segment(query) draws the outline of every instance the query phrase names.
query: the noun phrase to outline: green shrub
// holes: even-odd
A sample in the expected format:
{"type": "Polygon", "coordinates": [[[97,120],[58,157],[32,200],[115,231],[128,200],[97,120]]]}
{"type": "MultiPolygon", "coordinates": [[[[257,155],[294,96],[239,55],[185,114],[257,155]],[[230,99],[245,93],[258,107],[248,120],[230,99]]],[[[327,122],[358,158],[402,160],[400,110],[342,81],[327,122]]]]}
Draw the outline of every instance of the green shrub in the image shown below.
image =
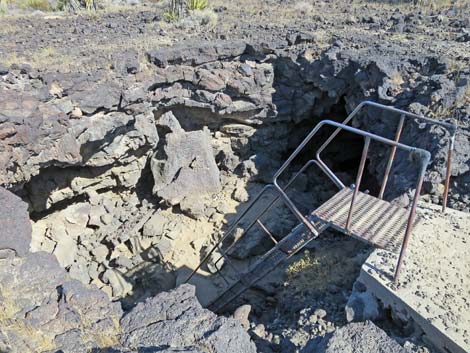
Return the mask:
{"type": "Polygon", "coordinates": [[[170,10],[165,12],[164,11],[163,16],[164,20],[168,22],[174,22],[178,20],[179,18],[179,17],[178,13],[170,10]]]}
{"type": "Polygon", "coordinates": [[[189,0],[187,4],[187,6],[188,10],[192,11],[197,10],[203,10],[207,8],[208,4],[208,0],[189,0]]]}

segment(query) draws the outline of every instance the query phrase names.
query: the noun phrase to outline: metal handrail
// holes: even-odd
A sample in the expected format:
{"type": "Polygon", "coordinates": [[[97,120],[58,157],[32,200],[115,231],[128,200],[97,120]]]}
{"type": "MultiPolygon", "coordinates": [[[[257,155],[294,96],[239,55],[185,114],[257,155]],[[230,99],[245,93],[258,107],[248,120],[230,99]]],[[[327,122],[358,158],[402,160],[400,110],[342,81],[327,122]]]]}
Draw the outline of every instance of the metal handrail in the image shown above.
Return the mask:
{"type": "MultiPolygon", "coordinates": [[[[395,148],[399,148],[409,152],[418,157],[421,164],[416,189],[407,223],[403,242],[398,261],[394,278],[395,282],[397,282],[409,239],[413,226],[416,213],[416,209],[426,169],[431,157],[431,153],[423,149],[409,146],[396,141],[391,140],[372,133],[360,130],[350,126],[330,120],[322,120],[315,127],[307,136],[276,173],[273,178],[273,183],[281,195],[288,206],[301,222],[305,224],[310,223],[300,212],[295,205],[279,185],[278,180],[279,176],[283,173],[293,160],[310,141],[313,137],[324,125],[328,125],[336,127],[338,132],[344,130],[365,137],[365,143],[357,176],[356,183],[348,215],[347,225],[344,231],[348,233],[350,232],[349,226],[352,221],[352,214],[354,206],[355,198],[358,192],[370,142],[372,140],[386,144],[395,148]]],[[[318,150],[316,156],[319,157],[318,150]]]]}
{"type": "MultiPolygon", "coordinates": [[[[282,197],[286,199],[287,203],[296,215],[301,215],[301,214],[296,207],[290,200],[279,185],[278,180],[279,177],[291,163],[292,161],[309,142],[318,131],[321,128],[325,125],[328,125],[336,127],[340,130],[345,130],[371,139],[388,145],[397,147],[406,151],[417,153],[430,156],[430,153],[426,150],[406,145],[369,132],[364,131],[347,125],[330,120],[323,120],[318,123],[286,161],[275,174],[273,178],[273,183],[280,193],[282,197]]],[[[342,188],[346,187],[325,164],[324,167],[327,171],[327,174],[334,180],[338,180],[342,188]]],[[[322,161],[318,159],[318,150],[317,152],[317,161],[322,165],[322,161]]]]}
{"type": "MultiPolygon", "coordinates": [[[[226,254],[246,235],[255,224],[258,224],[274,243],[277,244],[279,241],[273,237],[264,225],[260,222],[260,218],[268,211],[273,207],[275,203],[280,200],[281,196],[277,195],[268,205],[263,208],[235,242],[230,245],[225,251],[226,254]]],[[[315,160],[309,160],[302,167],[289,181],[284,188],[285,191],[290,187],[297,178],[300,175],[312,165],[314,164],[319,166],[319,163],[315,160]]],[[[273,184],[268,184],[260,193],[255,200],[258,200],[263,193],[270,188],[271,188],[277,191],[273,184]]],[[[221,255],[214,263],[216,265],[225,256],[221,255]]],[[[240,219],[235,222],[235,227],[239,224],[241,220],[240,219]]],[[[223,240],[222,238],[215,246],[219,246],[219,245],[223,240]]],[[[250,208],[255,204],[253,203],[248,207],[250,208]]]]}
{"type": "MultiPolygon", "coordinates": [[[[396,132],[395,141],[399,142],[403,128],[404,120],[406,117],[420,120],[432,124],[441,126],[447,129],[450,134],[449,140],[444,192],[443,197],[442,213],[446,209],[451,177],[451,164],[455,141],[457,126],[455,122],[445,122],[432,119],[393,107],[384,105],[370,101],[363,101],[354,109],[342,123],[342,124],[347,125],[358,112],[363,108],[367,106],[371,106],[380,109],[400,114],[400,120],[396,132]]],[[[333,133],[322,145],[317,151],[316,158],[322,167],[332,172],[322,160],[320,154],[331,142],[342,129],[337,128],[333,133]]],[[[396,148],[392,148],[387,165],[379,196],[382,199],[395,155],[396,148]]]]}
{"type": "MultiPolygon", "coordinates": [[[[447,166],[445,198],[443,204],[443,210],[445,210],[450,177],[450,168],[456,130],[455,124],[437,121],[392,107],[386,106],[374,102],[364,101],[341,123],[330,120],[325,120],[318,123],[275,174],[273,178],[273,183],[265,186],[255,198],[241,214],[203,259],[196,269],[191,273],[186,282],[190,280],[193,276],[223,242],[231,235],[242,220],[267,190],[274,189],[279,193],[274,200],[259,212],[255,219],[235,242],[227,250],[223,251],[216,264],[222,259],[226,257],[227,252],[244,236],[275,203],[281,199],[296,217],[302,223],[314,234],[318,234],[317,230],[302,214],[286,194],[288,188],[303,171],[314,163],[332,180],[335,185],[341,189],[346,187],[341,181],[321,159],[321,153],[341,130],[349,131],[365,138],[365,143],[357,176],[353,195],[346,225],[345,232],[350,232],[355,200],[359,189],[371,139],[391,146],[392,150],[386,168],[386,172],[379,196],[382,198],[397,148],[413,153],[421,161],[420,171],[403,241],[395,275],[395,281],[397,281],[404,256],[416,215],[416,209],[426,169],[431,157],[430,153],[423,149],[409,146],[399,142],[404,123],[405,117],[410,117],[443,126],[451,132],[447,166]],[[399,124],[394,141],[387,138],[346,125],[364,106],[372,106],[401,114],[399,124]],[[324,125],[336,126],[334,133],[320,146],[316,153],[316,159],[309,160],[288,182],[284,188],[280,187],[278,179],[294,159],[324,125]]],[[[269,231],[267,232],[271,239],[276,243],[269,231]]],[[[266,227],[261,224],[262,229],[266,227]]]]}
{"type": "MultiPolygon", "coordinates": [[[[197,267],[192,272],[185,282],[186,283],[194,276],[201,267],[210,257],[214,252],[235,230],[241,221],[261,198],[266,191],[273,189],[277,192],[277,188],[272,184],[268,184],[263,188],[240,215],[232,224],[225,234],[219,239],[211,250],[205,256],[197,267]]],[[[279,193],[270,203],[261,210],[237,240],[226,249],[224,253],[228,253],[248,232],[259,220],[259,219],[281,199],[279,193]]],[[[288,182],[284,188],[284,192],[292,185],[299,175],[300,175],[312,165],[316,165],[322,169],[316,160],[308,160],[302,167],[288,182]]],[[[215,266],[222,258],[226,258],[222,253],[218,260],[215,261],[215,266]]],[[[335,182],[327,173],[327,175],[332,180],[333,184],[335,182]]]]}

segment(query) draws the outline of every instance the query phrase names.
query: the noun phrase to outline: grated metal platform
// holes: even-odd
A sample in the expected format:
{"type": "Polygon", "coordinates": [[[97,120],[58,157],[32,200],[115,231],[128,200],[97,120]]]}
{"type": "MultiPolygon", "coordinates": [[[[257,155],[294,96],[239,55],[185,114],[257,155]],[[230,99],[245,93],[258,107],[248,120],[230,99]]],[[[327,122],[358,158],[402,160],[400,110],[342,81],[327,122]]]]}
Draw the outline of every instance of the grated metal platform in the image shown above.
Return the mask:
{"type": "MultiPolygon", "coordinates": [[[[395,253],[399,253],[401,248],[406,228],[409,215],[409,210],[361,192],[359,192],[355,201],[351,225],[351,233],[345,231],[347,219],[352,197],[354,190],[346,187],[336,194],[312,213],[314,219],[327,223],[333,228],[337,230],[350,235],[375,246],[395,253]]],[[[419,220],[418,216],[415,220],[415,226],[419,220]]]]}

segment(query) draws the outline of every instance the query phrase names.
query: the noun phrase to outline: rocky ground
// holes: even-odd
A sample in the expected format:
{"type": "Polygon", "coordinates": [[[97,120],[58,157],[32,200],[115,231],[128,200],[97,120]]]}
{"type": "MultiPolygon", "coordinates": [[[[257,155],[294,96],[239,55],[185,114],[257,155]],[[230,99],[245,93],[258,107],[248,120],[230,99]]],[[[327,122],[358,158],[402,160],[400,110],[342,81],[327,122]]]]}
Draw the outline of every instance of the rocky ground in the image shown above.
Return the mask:
{"type": "MultiPolygon", "coordinates": [[[[32,235],[29,247],[28,229],[6,228],[0,240],[2,262],[17,269],[49,266],[58,273],[43,292],[53,299],[38,298],[21,308],[5,308],[0,333],[4,335],[4,348],[45,352],[62,347],[58,337],[67,333],[67,343],[96,330],[95,325],[78,318],[72,328],[55,323],[46,342],[27,342],[25,332],[37,330],[45,321],[24,324],[24,311],[51,300],[50,314],[65,296],[51,289],[70,281],[74,290],[93,291],[105,309],[90,321],[101,323],[103,317],[114,317],[101,332],[107,337],[92,339],[89,349],[111,347],[120,341],[127,349],[171,349],[175,347],[213,352],[230,351],[216,340],[235,325],[202,310],[188,287],[181,287],[169,297],[186,296],[197,312],[190,312],[202,325],[189,341],[180,341],[185,335],[183,319],[173,338],[162,332],[161,343],[151,340],[153,326],[171,328],[174,317],[141,319],[145,312],[160,311],[157,301],[168,301],[167,294],[156,295],[182,283],[234,217],[271,177],[289,153],[319,120],[326,117],[340,121],[361,101],[368,99],[458,124],[449,206],[470,212],[470,119],[470,8],[465,2],[436,6],[354,1],[351,5],[338,1],[211,1],[208,10],[191,12],[184,20],[165,22],[167,4],[162,2],[125,6],[113,4],[95,12],[45,12],[25,13],[14,8],[0,15],[0,169],[0,185],[22,199],[31,219],[32,235]],[[17,334],[11,320],[21,321],[27,330],[17,334]],[[121,321],[122,309],[139,317],[121,321]]],[[[318,337],[329,336],[348,321],[343,310],[368,247],[330,233],[250,292],[233,309],[247,301],[252,305],[248,326],[260,352],[305,350],[335,352],[335,344],[308,343],[318,337]]],[[[405,127],[402,142],[430,150],[434,159],[427,173],[423,198],[441,204],[448,131],[411,121],[405,127]]],[[[350,136],[343,136],[324,157],[347,185],[353,183],[362,144],[350,136]]],[[[297,203],[306,211],[322,203],[334,190],[317,170],[309,170],[292,189],[297,203]]],[[[408,156],[398,155],[385,197],[406,203],[415,177],[408,164],[408,156]]],[[[243,269],[271,245],[257,228],[234,254],[243,269]]],[[[399,119],[368,111],[353,122],[355,126],[391,137],[399,119]]],[[[386,150],[373,146],[364,186],[375,191],[385,169],[386,150]]],[[[278,237],[284,235],[296,222],[283,206],[277,208],[263,220],[278,237]]],[[[204,284],[198,295],[203,304],[224,286],[211,265],[203,270],[204,284]]],[[[17,283],[23,275],[6,272],[1,294],[7,304],[13,287],[23,288],[28,281],[17,283]]],[[[243,341],[244,352],[254,349],[237,327],[233,334],[243,341]]],[[[304,154],[295,164],[295,170],[306,158],[304,154]]],[[[3,190],[0,196],[6,200],[12,196],[3,190]]],[[[345,328],[337,337],[350,335],[345,328]]],[[[69,345],[62,351],[77,351],[69,345]]]]}

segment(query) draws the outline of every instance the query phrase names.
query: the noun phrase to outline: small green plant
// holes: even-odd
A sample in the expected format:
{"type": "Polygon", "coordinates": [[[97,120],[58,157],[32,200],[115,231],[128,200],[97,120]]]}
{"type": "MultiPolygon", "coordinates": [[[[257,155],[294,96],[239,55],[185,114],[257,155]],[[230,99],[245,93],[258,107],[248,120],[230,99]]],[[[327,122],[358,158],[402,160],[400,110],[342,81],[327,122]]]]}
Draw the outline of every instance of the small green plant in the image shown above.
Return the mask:
{"type": "Polygon", "coordinates": [[[166,22],[176,22],[179,18],[179,17],[178,13],[170,10],[163,13],[163,17],[166,22]]]}
{"type": "Polygon", "coordinates": [[[188,10],[192,11],[197,10],[203,10],[207,8],[208,6],[208,0],[189,0],[187,4],[187,6],[188,10]]]}
{"type": "Polygon", "coordinates": [[[87,11],[91,11],[94,7],[94,0],[85,0],[85,6],[87,11]]]}

